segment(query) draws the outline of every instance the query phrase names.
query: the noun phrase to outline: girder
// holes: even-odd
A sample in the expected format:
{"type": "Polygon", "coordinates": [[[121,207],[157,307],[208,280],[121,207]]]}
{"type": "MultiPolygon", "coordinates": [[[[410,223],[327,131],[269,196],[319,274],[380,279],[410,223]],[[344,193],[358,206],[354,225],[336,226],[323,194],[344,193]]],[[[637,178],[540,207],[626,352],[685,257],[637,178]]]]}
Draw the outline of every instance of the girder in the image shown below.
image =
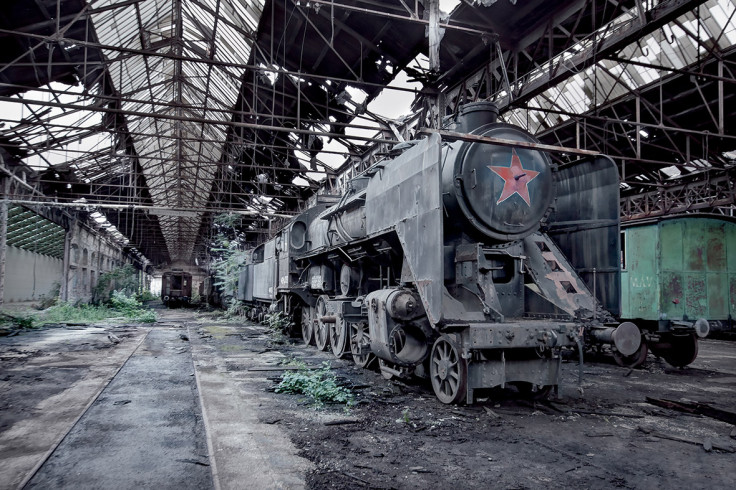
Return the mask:
{"type": "MultiPolygon", "coordinates": [[[[676,0],[464,2],[450,16],[424,15],[424,2],[335,0],[272,0],[13,1],[0,6],[0,37],[7,49],[0,57],[0,104],[6,109],[0,136],[1,173],[10,179],[7,194],[11,202],[52,202],[64,209],[99,210],[154,263],[189,262],[205,250],[213,213],[242,212],[246,239],[255,242],[274,230],[275,220],[293,215],[323,180],[337,190],[350,177],[381,158],[394,143],[414,137],[468,100],[495,100],[507,121],[524,126],[547,145],[608,154],[619,164],[626,217],[700,209],[723,210],[731,206],[736,135],[728,123],[735,111],[734,0],[676,0]],[[367,107],[402,70],[425,84],[425,91],[397,86],[390,90],[415,100],[416,112],[404,121],[389,121],[367,107]],[[434,71],[410,64],[419,54],[430,55],[434,71]],[[431,55],[425,29],[433,35],[431,55]],[[670,204],[657,204],[656,193],[670,204]]],[[[573,157],[558,152],[551,155],[560,164],[573,157]]]]}

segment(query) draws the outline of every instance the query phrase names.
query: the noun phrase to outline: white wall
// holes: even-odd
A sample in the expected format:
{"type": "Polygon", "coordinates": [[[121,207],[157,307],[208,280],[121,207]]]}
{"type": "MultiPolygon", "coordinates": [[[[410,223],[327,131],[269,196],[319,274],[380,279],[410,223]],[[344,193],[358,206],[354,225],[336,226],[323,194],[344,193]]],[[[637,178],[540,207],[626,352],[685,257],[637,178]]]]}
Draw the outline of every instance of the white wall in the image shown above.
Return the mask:
{"type": "Polygon", "coordinates": [[[53,289],[62,282],[63,261],[58,259],[17,248],[9,245],[6,250],[6,268],[4,298],[4,302],[35,301],[39,299],[41,295],[50,296],[53,289]]]}

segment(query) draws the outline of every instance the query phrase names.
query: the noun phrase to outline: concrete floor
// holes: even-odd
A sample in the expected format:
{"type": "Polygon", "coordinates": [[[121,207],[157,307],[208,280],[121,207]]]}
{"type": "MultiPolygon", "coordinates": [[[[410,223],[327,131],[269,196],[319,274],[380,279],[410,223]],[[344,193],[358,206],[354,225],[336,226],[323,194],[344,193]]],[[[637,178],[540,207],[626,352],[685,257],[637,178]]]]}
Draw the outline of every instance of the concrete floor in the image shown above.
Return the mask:
{"type": "MultiPolygon", "coordinates": [[[[258,422],[261,393],[226,368],[218,352],[202,342],[202,331],[210,330],[219,335],[223,327],[197,324],[191,310],[161,310],[159,322],[153,326],[135,325],[103,325],[47,328],[0,339],[0,488],[302,488],[310,463],[298,457],[288,438],[275,426],[258,422]]],[[[243,351],[227,359],[241,364],[247,377],[247,366],[264,362],[256,353],[243,351]]]]}
{"type": "MultiPolygon", "coordinates": [[[[442,407],[425,388],[388,383],[376,373],[355,368],[350,361],[337,361],[343,374],[353,373],[366,388],[365,401],[351,416],[362,421],[362,425],[330,426],[331,417],[346,418],[340,411],[315,411],[289,395],[275,395],[264,390],[280,372],[274,365],[293,355],[312,365],[333,359],[331,354],[296,344],[280,347],[263,327],[223,323],[189,310],[160,310],[156,325],[98,325],[51,327],[0,339],[0,489],[31,488],[243,488],[254,489],[355,486],[355,481],[364,482],[391,472],[417,480],[392,479],[386,483],[397,488],[446,487],[451,480],[471,488],[464,465],[475,462],[467,456],[486,444],[499,472],[507,456],[510,470],[495,476],[513,475],[528,467],[536,479],[540,439],[557,453],[582,462],[573,471],[563,466],[557,484],[582,472],[573,488],[590,488],[600,472],[604,477],[617,476],[601,487],[662,488],[660,482],[679,482],[680,471],[709,488],[733,488],[732,466],[733,453],[706,452],[697,446],[639,435],[638,423],[676,434],[686,430],[689,438],[722,440],[724,424],[701,418],[677,417],[638,402],[646,395],[673,398],[679,391],[701,400],[707,395],[729,407],[736,396],[736,344],[716,341],[701,344],[701,353],[689,370],[673,370],[652,360],[648,369],[631,373],[610,363],[586,365],[585,398],[577,399],[575,364],[566,365],[563,392],[571,407],[610,411],[632,410],[631,419],[549,416],[535,409],[530,416],[523,405],[483,423],[484,407],[442,407]],[[441,420],[444,425],[472,420],[472,433],[462,434],[469,447],[463,449],[455,431],[471,430],[452,426],[446,435],[431,429],[402,433],[401,415],[409,403],[413,420],[441,420]],[[400,452],[407,446],[431,448],[435,461],[421,451],[400,452]],[[381,474],[374,466],[401,461],[381,474]],[[366,461],[365,451],[379,448],[381,454],[366,461]],[[618,485],[630,476],[620,471],[621,466],[631,469],[630,483],[618,485]],[[606,435],[602,447],[590,434],[606,435]],[[342,430],[360,430],[345,440],[342,430]],[[408,471],[429,466],[442,471],[408,471]],[[601,461],[590,463],[593,453],[601,453],[601,461]],[[559,445],[574,448],[560,454],[559,445]],[[652,462],[641,463],[651,454],[652,462]]],[[[501,487],[516,487],[529,478],[498,480],[501,487]]],[[[694,488],[689,483],[669,488],[694,488]]]]}

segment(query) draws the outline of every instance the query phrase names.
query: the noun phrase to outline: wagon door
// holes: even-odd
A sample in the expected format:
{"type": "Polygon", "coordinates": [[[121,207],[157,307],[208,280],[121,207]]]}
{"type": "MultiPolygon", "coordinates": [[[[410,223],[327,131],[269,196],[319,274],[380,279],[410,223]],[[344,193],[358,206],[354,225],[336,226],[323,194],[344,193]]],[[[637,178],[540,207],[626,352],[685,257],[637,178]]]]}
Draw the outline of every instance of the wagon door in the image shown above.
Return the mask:
{"type": "Polygon", "coordinates": [[[624,248],[625,268],[622,274],[622,292],[624,296],[622,317],[633,319],[659,320],[659,283],[657,279],[658,267],[658,254],[659,236],[657,226],[630,227],[626,231],[624,248]]]}

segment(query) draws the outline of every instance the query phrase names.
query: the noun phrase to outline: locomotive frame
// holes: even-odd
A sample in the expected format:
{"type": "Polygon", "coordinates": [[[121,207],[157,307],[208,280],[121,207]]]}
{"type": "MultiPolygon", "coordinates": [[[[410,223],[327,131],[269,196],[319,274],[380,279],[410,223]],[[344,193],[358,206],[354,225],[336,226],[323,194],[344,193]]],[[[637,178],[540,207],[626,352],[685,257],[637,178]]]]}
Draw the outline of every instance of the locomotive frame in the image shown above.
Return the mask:
{"type": "Polygon", "coordinates": [[[444,403],[472,402],[478,390],[513,385],[520,391],[542,397],[559,386],[562,350],[577,349],[582,363],[583,342],[607,345],[622,355],[633,355],[641,346],[641,333],[633,323],[618,325],[609,309],[616,310],[619,297],[619,268],[618,173],[611,159],[596,156],[563,168],[554,167],[545,153],[534,148],[535,138],[517,127],[496,122],[497,108],[488,102],[465,105],[452,122],[459,131],[508,141],[505,146],[442,139],[438,134],[398,146],[395,157],[378,163],[348,183],[347,191],[338,199],[322,197],[272,239],[253,250],[240,275],[238,299],[258,306],[257,312],[277,303],[300,327],[304,341],[324,350],[330,347],[338,357],[349,355],[364,368],[377,360],[384,377],[416,375],[429,378],[438,399],[444,403]],[[578,271],[594,270],[592,290],[578,271]],[[593,252],[573,254],[584,245],[593,252]],[[575,265],[566,258],[566,251],[576,257],[575,265]]]}

